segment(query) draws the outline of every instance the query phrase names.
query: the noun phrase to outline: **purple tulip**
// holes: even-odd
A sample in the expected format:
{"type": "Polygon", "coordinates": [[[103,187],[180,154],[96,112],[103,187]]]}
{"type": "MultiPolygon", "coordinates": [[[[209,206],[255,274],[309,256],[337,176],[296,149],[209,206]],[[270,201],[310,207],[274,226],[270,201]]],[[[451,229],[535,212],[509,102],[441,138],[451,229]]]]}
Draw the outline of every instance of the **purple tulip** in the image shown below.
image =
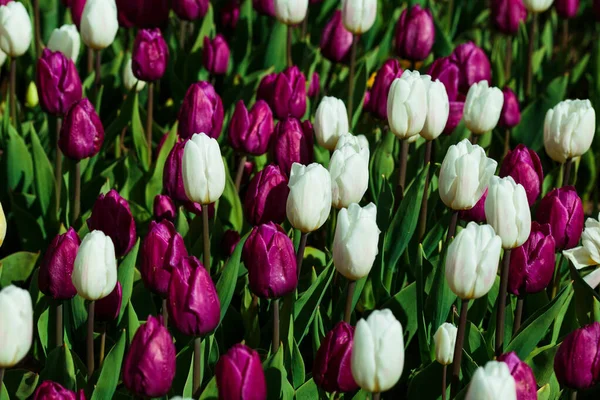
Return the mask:
{"type": "Polygon", "coordinates": [[[53,115],[62,116],[70,109],[72,105],[82,98],[82,85],[76,67],[72,60],[66,57],[60,52],[53,52],[46,47],[37,63],[36,81],[41,106],[44,111],[53,115]]]}
{"type": "Polygon", "coordinates": [[[203,336],[213,331],[218,325],[220,321],[220,302],[214,285],[208,272],[200,262],[194,257],[190,256],[182,259],[180,263],[174,268],[171,276],[168,293],[168,311],[175,327],[181,332],[189,336],[203,336]]]}
{"type": "Polygon", "coordinates": [[[161,79],[166,70],[169,59],[169,53],[167,45],[161,33],[160,29],[142,29],[138,31],[134,44],[132,55],[132,68],[134,76],[140,80],[148,82],[152,82],[161,79]]]}
{"type": "Polygon", "coordinates": [[[261,82],[258,91],[257,98],[264,100],[269,104],[275,115],[278,119],[282,120],[290,116],[297,118],[302,118],[306,111],[306,80],[304,75],[296,65],[288,68],[283,72],[275,75],[271,74],[266,76],[261,82]]]}
{"type": "Polygon", "coordinates": [[[244,207],[245,214],[249,222],[253,225],[259,225],[271,222],[282,224],[286,217],[286,204],[289,191],[287,178],[276,165],[267,165],[263,170],[256,174],[250,183],[245,196],[244,207]]]}
{"type": "Polygon", "coordinates": [[[44,381],[36,390],[33,396],[33,400],[87,400],[82,389],[77,393],[65,388],[58,383],[51,381],[44,381]]]}
{"type": "Polygon", "coordinates": [[[5,5],[6,5],[12,1],[14,0],[0,0],[0,6],[5,5]]]}
{"type": "Polygon", "coordinates": [[[93,207],[91,217],[87,220],[87,224],[90,231],[99,230],[103,232],[112,239],[115,249],[116,256],[119,257],[126,255],[133,247],[137,239],[135,221],[131,213],[128,202],[115,190],[111,189],[106,195],[102,194],[98,197],[93,207]]]}
{"type": "Polygon", "coordinates": [[[95,304],[95,317],[97,321],[102,322],[110,322],[117,319],[121,310],[122,298],[122,286],[120,282],[117,282],[117,284],[112,292],[108,296],[96,301],[95,304]]]}
{"type": "Polygon", "coordinates": [[[176,213],[175,205],[173,201],[169,196],[165,195],[156,195],[153,204],[153,210],[154,216],[156,220],[160,221],[164,219],[174,221],[176,213]]]}
{"type": "Polygon", "coordinates": [[[458,64],[450,57],[443,57],[435,60],[430,67],[428,72],[432,80],[440,80],[445,86],[450,102],[457,101],[464,102],[466,96],[459,93],[460,71],[458,64]]]}
{"type": "Polygon", "coordinates": [[[399,78],[403,72],[398,61],[394,59],[388,59],[382,66],[377,73],[373,86],[370,92],[369,100],[366,109],[376,117],[380,119],[387,120],[387,102],[389,90],[394,79],[399,78]]]}
{"type": "Polygon", "coordinates": [[[182,175],[182,161],[185,145],[185,141],[181,141],[176,143],[175,143],[165,162],[163,173],[163,187],[166,194],[168,196],[176,202],[187,203],[189,200],[185,192],[182,175]]]}
{"type": "Polygon", "coordinates": [[[456,47],[450,58],[459,66],[460,73],[459,78],[459,91],[466,95],[471,85],[484,80],[491,82],[491,69],[490,62],[484,51],[472,42],[467,42],[456,47]]]}
{"type": "Polygon", "coordinates": [[[70,2],[69,6],[71,15],[71,19],[78,29],[79,30],[80,28],[81,18],[85,4],[86,4],[86,0],[69,0],[70,2]]]}
{"type": "Polygon", "coordinates": [[[166,395],[169,391],[175,375],[176,367],[176,349],[169,331],[162,324],[160,319],[150,315],[146,323],[141,325],[135,333],[129,350],[124,359],[123,376],[123,381],[126,387],[137,396],[144,397],[161,397],[166,395]]]}
{"type": "Polygon", "coordinates": [[[459,219],[467,222],[471,222],[482,223],[486,221],[485,208],[485,203],[488,194],[488,190],[486,189],[483,194],[480,200],[476,203],[474,207],[468,210],[459,211],[459,219]]]}
{"type": "Polygon", "coordinates": [[[274,127],[273,116],[271,110],[266,102],[262,100],[258,100],[249,112],[242,99],[236,105],[235,110],[231,118],[229,129],[229,140],[232,146],[236,151],[253,155],[261,155],[267,152],[274,132],[274,127]]]}
{"type": "Polygon", "coordinates": [[[537,384],[531,367],[527,364],[519,359],[515,352],[511,352],[500,355],[496,360],[503,362],[507,365],[516,384],[516,400],[537,400],[537,384]]]}
{"type": "Polygon", "coordinates": [[[593,0],[593,13],[596,20],[596,21],[600,21],[600,0],[593,0]]]}
{"type": "Polygon", "coordinates": [[[209,0],[172,0],[172,7],[176,15],[181,19],[189,21],[194,21],[199,19],[205,16],[208,10],[209,0]]]}
{"type": "Polygon", "coordinates": [[[225,4],[221,10],[221,24],[224,29],[235,30],[239,19],[240,13],[240,4],[238,0],[231,0],[225,4]]]}
{"type": "Polygon", "coordinates": [[[581,199],[578,195],[576,189],[572,186],[561,187],[550,192],[541,200],[537,210],[536,217],[537,221],[542,224],[548,223],[551,227],[551,232],[555,242],[555,248],[557,251],[570,249],[576,246],[580,240],[584,225],[584,212],[581,199]]]}
{"type": "Polygon", "coordinates": [[[251,291],[259,297],[272,299],[281,297],[295,290],[298,284],[296,260],[293,243],[280,225],[270,222],[265,224],[254,227],[243,247],[242,258],[248,271],[249,285],[251,291]]]}
{"type": "Polygon", "coordinates": [[[310,83],[307,93],[308,98],[314,98],[318,96],[320,91],[320,78],[318,73],[314,72],[313,72],[310,83]]]}
{"type": "Polygon", "coordinates": [[[520,143],[516,148],[508,152],[501,164],[499,175],[501,177],[511,176],[517,184],[521,184],[524,188],[526,192],[529,204],[532,205],[537,199],[541,192],[544,178],[541,162],[537,153],[520,143]]]}
{"type": "Polygon", "coordinates": [[[188,89],[180,109],[178,117],[179,125],[178,131],[179,135],[182,139],[188,139],[195,133],[204,133],[211,137],[217,139],[220,135],[223,124],[224,112],[221,99],[211,84],[204,81],[193,83],[188,89]]]}
{"type": "Polygon", "coordinates": [[[498,126],[508,128],[513,128],[519,124],[521,120],[521,116],[518,99],[516,95],[508,86],[503,89],[504,98],[504,102],[498,126]]]}
{"type": "Polygon", "coordinates": [[[289,175],[293,163],[296,162],[306,165],[310,164],[313,160],[313,129],[312,125],[308,120],[301,123],[298,119],[293,118],[289,118],[279,122],[276,126],[273,150],[275,163],[279,166],[284,174],[289,175]]]}
{"type": "Polygon", "coordinates": [[[151,221],[149,231],[142,244],[141,255],[141,276],[145,286],[165,299],[168,293],[169,284],[172,272],[188,254],[182,237],[176,230],[173,224],[169,220],[164,220],[160,222],[151,221]]]}
{"type": "Polygon", "coordinates": [[[508,289],[509,292],[515,295],[522,295],[540,292],[548,286],[552,279],[555,267],[555,244],[554,239],[551,234],[551,229],[549,224],[540,224],[534,221],[531,226],[531,232],[527,241],[521,246],[513,250],[510,255],[510,263],[508,289]]]}
{"type": "Polygon", "coordinates": [[[91,157],[97,154],[101,149],[104,139],[104,129],[100,119],[91,103],[87,98],[83,98],[75,103],[66,113],[62,125],[58,144],[62,152],[69,158],[77,162],[83,159],[91,157]]]}
{"type": "Polygon", "coordinates": [[[575,17],[578,11],[580,0],[555,0],[555,6],[558,16],[565,19],[570,19],[575,17]]]}
{"type": "Polygon", "coordinates": [[[495,27],[501,32],[507,35],[516,35],[519,29],[519,25],[523,22],[524,23],[527,17],[527,11],[522,0],[491,0],[491,14],[495,27]]]}
{"type": "Polygon", "coordinates": [[[449,117],[445,127],[442,133],[446,135],[451,135],[452,133],[460,123],[462,119],[464,110],[464,102],[458,101],[449,101],[449,117]]]}
{"type": "Polygon", "coordinates": [[[275,11],[274,0],[252,0],[253,6],[253,7],[258,13],[266,16],[273,17],[275,16],[275,11]]]}
{"type": "Polygon", "coordinates": [[[322,34],[320,45],[321,52],[323,56],[333,62],[341,62],[347,60],[350,54],[353,41],[353,34],[343,26],[341,11],[336,10],[331,18],[324,28],[322,34]]]}
{"type": "Polygon", "coordinates": [[[227,73],[230,55],[230,49],[225,39],[221,34],[217,34],[213,40],[211,40],[206,36],[204,37],[203,56],[203,63],[205,68],[213,75],[223,75],[227,73]]]}
{"type": "Polygon", "coordinates": [[[49,246],[40,265],[38,283],[40,291],[46,295],[56,300],[66,300],[72,298],[78,293],[72,283],[72,274],[75,260],[80,243],[80,239],[76,231],[71,227],[66,233],[56,236],[49,246]]]}
{"type": "Polygon", "coordinates": [[[402,58],[414,61],[423,61],[429,54],[433,46],[435,39],[435,29],[430,9],[423,9],[417,4],[412,7],[403,11],[399,19],[396,28],[395,39],[396,52],[402,58]]]}
{"type": "Polygon", "coordinates": [[[277,73],[271,73],[266,75],[262,78],[257,90],[257,94],[256,96],[257,100],[261,99],[265,101],[270,105],[272,104],[273,94],[274,89],[276,80],[278,75],[277,73]]]}
{"type": "Polygon", "coordinates": [[[135,26],[137,16],[138,6],[137,2],[134,0],[116,0],[116,2],[118,13],[118,21],[120,26],[127,29],[135,26]]]}
{"type": "Polygon", "coordinates": [[[224,232],[221,242],[221,246],[222,252],[226,258],[230,257],[233,253],[241,238],[240,234],[235,230],[230,229],[224,232]]]}
{"type": "Polygon", "coordinates": [[[600,380],[600,323],[596,322],[575,330],[565,337],[564,341],[560,345],[554,358],[554,370],[559,383],[569,388],[577,390],[589,388],[597,384],[600,380]]]}
{"type": "Polygon", "coordinates": [[[243,344],[236,344],[225,354],[219,360],[216,367],[216,377],[219,399],[224,400],[263,400],[267,398],[267,392],[266,381],[259,354],[257,352],[243,344]]]}
{"type": "Polygon", "coordinates": [[[170,11],[170,0],[116,0],[119,22],[122,27],[129,28],[134,26],[141,29],[158,28],[166,28],[170,11]]]}
{"type": "Polygon", "coordinates": [[[354,327],[345,322],[341,321],[330,331],[326,335],[317,351],[313,368],[313,377],[316,384],[327,392],[350,392],[359,388],[352,375],[351,366],[351,358],[353,343],[354,327]]]}

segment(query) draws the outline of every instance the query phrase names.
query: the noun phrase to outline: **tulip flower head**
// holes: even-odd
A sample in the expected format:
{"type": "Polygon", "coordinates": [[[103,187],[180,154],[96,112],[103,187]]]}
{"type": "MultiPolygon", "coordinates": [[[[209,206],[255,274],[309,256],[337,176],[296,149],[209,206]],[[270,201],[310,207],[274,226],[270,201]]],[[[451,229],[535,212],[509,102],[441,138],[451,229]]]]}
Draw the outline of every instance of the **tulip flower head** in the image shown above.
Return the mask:
{"type": "Polygon", "coordinates": [[[132,55],[132,67],[133,75],[141,81],[152,82],[161,79],[166,70],[169,59],[169,52],[168,47],[161,33],[160,29],[142,29],[138,31],[134,44],[132,55]]]}
{"type": "Polygon", "coordinates": [[[280,225],[285,220],[286,214],[286,204],[289,193],[288,182],[287,178],[276,165],[267,165],[264,169],[256,174],[251,181],[247,189],[244,204],[245,216],[252,225],[260,225],[270,222],[274,222],[280,225]]]}
{"type": "Polygon", "coordinates": [[[217,34],[214,39],[210,39],[206,36],[204,37],[203,56],[203,63],[205,67],[211,74],[218,75],[222,75],[226,74],[228,69],[230,56],[230,50],[226,40],[221,34],[217,34]]]}
{"type": "Polygon", "coordinates": [[[289,183],[290,192],[287,200],[286,209],[287,217],[293,227],[300,230],[304,233],[308,233],[318,230],[326,221],[330,214],[332,197],[331,186],[331,178],[329,173],[322,165],[315,163],[306,166],[296,163],[292,165],[289,183]]]}
{"type": "Polygon", "coordinates": [[[345,60],[349,57],[352,44],[354,39],[352,33],[345,28],[342,22],[342,11],[336,10],[331,18],[324,28],[321,37],[320,47],[322,55],[333,62],[341,62],[345,60]]]}
{"type": "Polygon", "coordinates": [[[13,58],[20,57],[26,52],[30,45],[33,36],[31,20],[25,7],[22,2],[12,1],[5,5],[0,6],[0,49],[9,56],[13,58]]]}
{"type": "Polygon", "coordinates": [[[582,201],[574,187],[570,186],[566,186],[551,191],[541,200],[536,212],[536,220],[542,224],[546,223],[550,224],[552,236],[554,237],[556,250],[566,250],[571,249],[577,245],[581,237],[584,225],[584,213],[582,201]]]}
{"type": "Polygon", "coordinates": [[[98,230],[94,230],[85,236],[79,248],[75,259],[72,277],[72,282],[80,296],[87,300],[99,300],[109,295],[115,288],[117,281],[117,268],[114,245],[110,237],[98,230]]]}
{"type": "Polygon", "coordinates": [[[420,133],[423,138],[430,141],[434,140],[442,134],[447,124],[450,111],[450,107],[448,95],[445,86],[438,80],[433,81],[429,75],[422,75],[422,79],[425,85],[427,100],[427,111],[425,123],[420,133]]]}
{"type": "Polygon", "coordinates": [[[554,372],[559,383],[569,388],[577,390],[590,388],[600,382],[600,365],[598,361],[600,354],[600,323],[595,322],[591,324],[575,330],[566,336],[560,345],[554,359],[554,372]]]}
{"type": "MultiPolygon", "coordinates": [[[[580,269],[594,265],[600,265],[600,215],[597,219],[589,218],[586,220],[585,227],[581,236],[582,242],[582,246],[576,247],[569,250],[563,251],[563,254],[572,262],[576,269],[580,269]]],[[[594,288],[600,284],[600,270],[596,270],[584,278],[587,283],[594,288]]]]}
{"type": "Polygon", "coordinates": [[[79,33],[75,25],[64,25],[59,28],[54,28],[46,47],[52,51],[59,51],[76,63],[80,50],[80,43],[81,41],[79,33]]]}
{"type": "Polygon", "coordinates": [[[501,32],[507,35],[516,35],[518,32],[520,24],[525,22],[527,15],[527,10],[524,5],[522,0],[493,0],[491,3],[491,13],[495,27],[501,32]]]}
{"type": "Polygon", "coordinates": [[[274,5],[275,15],[278,20],[282,23],[293,26],[298,24],[302,22],[305,18],[307,13],[308,7],[308,0],[274,0],[274,5]]]}
{"type": "Polygon", "coordinates": [[[325,96],[321,101],[316,111],[314,123],[314,129],[317,142],[320,146],[325,148],[330,151],[334,149],[340,136],[349,132],[349,124],[347,110],[343,101],[334,97],[329,97],[325,96]]]}
{"type": "Polygon", "coordinates": [[[549,9],[553,3],[555,1],[553,0],[523,0],[523,2],[528,11],[532,13],[541,13],[549,9]]]}
{"type": "Polygon", "coordinates": [[[515,381],[516,391],[516,400],[537,400],[537,384],[532,370],[527,363],[521,361],[514,351],[500,355],[497,360],[505,363],[508,367],[512,376],[515,381]]]}
{"type": "Polygon", "coordinates": [[[0,247],[1,247],[3,243],[6,236],[7,228],[6,218],[3,209],[1,202],[0,205],[0,247]]]}
{"type": "Polygon", "coordinates": [[[336,149],[332,155],[329,166],[332,188],[332,206],[339,209],[348,206],[353,203],[359,203],[364,195],[368,187],[369,173],[369,147],[364,145],[358,140],[352,140],[336,149]]]}
{"type": "Polygon", "coordinates": [[[437,362],[443,365],[450,365],[453,361],[455,344],[457,333],[457,328],[453,325],[449,323],[443,323],[438,329],[434,335],[434,339],[436,359],[437,362]]]}
{"type": "Polygon", "coordinates": [[[66,156],[75,161],[79,161],[96,155],[100,150],[104,141],[104,129],[101,121],[92,104],[86,97],[74,103],[68,111],[63,120],[58,144],[61,150],[66,156]]]}
{"type": "Polygon", "coordinates": [[[371,29],[375,21],[377,12],[377,0],[342,0],[342,19],[346,29],[356,35],[361,35],[371,29]]]}
{"type": "Polygon", "coordinates": [[[175,205],[173,201],[169,196],[163,195],[158,195],[154,197],[153,208],[153,214],[155,219],[159,221],[166,219],[170,221],[174,221],[177,211],[175,205]]]}
{"type": "Polygon", "coordinates": [[[517,400],[517,394],[515,381],[511,374],[509,367],[506,363],[497,361],[488,361],[484,367],[479,367],[473,376],[466,395],[465,400],[493,400],[497,399],[510,400],[517,400]]]}
{"type": "Polygon", "coordinates": [[[557,13],[561,18],[568,19],[575,17],[577,13],[579,8],[580,2],[579,0],[555,0],[555,6],[557,13]]]}
{"type": "Polygon", "coordinates": [[[512,150],[505,156],[500,169],[499,176],[502,177],[511,176],[517,184],[521,184],[525,189],[529,205],[533,205],[537,199],[542,190],[542,185],[544,177],[541,162],[536,152],[526,147],[520,143],[516,148],[512,150]]]}
{"type": "Polygon", "coordinates": [[[472,133],[479,135],[492,130],[497,126],[503,108],[504,100],[504,96],[501,90],[495,87],[489,87],[488,82],[484,80],[477,83],[473,84],[469,90],[465,103],[463,116],[467,127],[472,133]]]}
{"type": "Polygon", "coordinates": [[[0,346],[0,369],[8,368],[12,367],[21,361],[27,354],[32,345],[33,331],[33,314],[32,301],[29,292],[12,285],[10,285],[0,290],[0,338],[2,338],[2,346],[0,346]]]}
{"type": "Polygon", "coordinates": [[[314,133],[312,125],[309,120],[301,122],[291,117],[279,122],[275,128],[272,151],[275,162],[281,169],[284,174],[289,175],[292,168],[292,164],[297,163],[307,165],[311,163],[314,157],[313,138],[314,133]]]}
{"type": "Polygon", "coordinates": [[[199,19],[205,16],[208,10],[210,0],[172,0],[171,4],[174,12],[180,18],[187,21],[194,21],[199,19]]]}
{"type": "Polygon", "coordinates": [[[193,84],[188,88],[179,112],[178,119],[179,122],[178,131],[179,136],[183,139],[187,139],[196,133],[203,132],[214,139],[220,136],[223,124],[224,114],[222,100],[210,83],[204,81],[200,81],[193,84]]]}
{"type": "Polygon", "coordinates": [[[182,173],[184,186],[187,197],[192,201],[203,205],[207,205],[214,202],[220,198],[224,190],[226,178],[225,173],[225,169],[219,145],[217,141],[203,133],[193,135],[191,139],[186,143],[182,162],[183,162],[182,173]]]}
{"type": "Polygon", "coordinates": [[[119,315],[121,310],[122,300],[122,285],[118,281],[113,291],[107,296],[95,302],[95,320],[101,322],[110,322],[117,319],[119,315]]]}
{"type": "Polygon", "coordinates": [[[258,100],[249,112],[242,99],[236,105],[235,110],[231,118],[229,129],[229,140],[233,148],[238,151],[246,154],[259,155],[266,153],[273,137],[274,129],[273,114],[268,104],[262,100],[258,100]]]}
{"type": "Polygon", "coordinates": [[[265,375],[262,366],[260,357],[258,353],[244,344],[236,344],[225,354],[219,360],[216,367],[216,378],[219,398],[224,400],[243,399],[266,399],[267,395],[267,389],[265,375]]]}
{"type": "Polygon", "coordinates": [[[518,99],[516,95],[508,86],[503,89],[504,101],[503,106],[498,126],[508,128],[513,128],[519,124],[521,120],[521,114],[518,99]]]}
{"type": "Polygon", "coordinates": [[[410,60],[421,61],[427,58],[433,46],[435,39],[435,27],[430,9],[423,9],[420,5],[416,4],[410,8],[406,8],[402,13],[397,24],[395,38],[396,51],[401,58],[410,60]]]}
{"type": "Polygon", "coordinates": [[[72,298],[78,293],[72,282],[72,277],[75,259],[80,245],[80,240],[76,231],[71,227],[66,233],[57,235],[53,240],[49,246],[40,265],[38,280],[38,284],[41,291],[48,296],[54,299],[65,300],[72,298]]]}
{"type": "Polygon", "coordinates": [[[132,61],[130,57],[125,64],[123,71],[123,75],[122,78],[124,86],[127,91],[131,91],[135,86],[136,92],[140,92],[145,86],[147,82],[140,80],[134,75],[133,70],[133,66],[132,61]]]}
{"type": "Polygon", "coordinates": [[[82,41],[89,47],[95,50],[101,50],[110,46],[113,42],[116,36],[119,27],[117,15],[117,8],[115,0],[86,0],[81,17],[80,31],[82,41]]]}
{"type": "Polygon", "coordinates": [[[85,395],[82,389],[77,393],[63,387],[59,383],[47,380],[41,383],[36,390],[33,396],[33,400],[47,400],[51,399],[68,400],[85,400],[85,395]]]}
{"type": "Polygon", "coordinates": [[[365,108],[377,118],[386,120],[388,116],[387,112],[388,96],[393,81],[402,76],[403,72],[398,61],[394,59],[388,59],[382,66],[377,73],[371,92],[369,101],[365,108]]]}
{"type": "Polygon", "coordinates": [[[392,83],[388,96],[387,108],[388,122],[391,130],[396,136],[402,140],[409,139],[416,136],[420,133],[424,126],[427,115],[427,103],[428,101],[426,87],[424,81],[418,71],[405,70],[400,78],[396,78],[392,83]]]}
{"type": "Polygon", "coordinates": [[[359,388],[352,375],[351,359],[353,344],[354,328],[346,322],[340,321],[325,337],[322,341],[316,355],[313,370],[313,377],[316,384],[323,389],[329,392],[350,392],[359,388]]]}
{"type": "Polygon", "coordinates": [[[596,117],[594,108],[589,100],[564,100],[547,112],[544,124],[544,146],[547,154],[555,161],[562,163],[566,162],[568,159],[581,156],[588,151],[592,143],[596,129],[596,117]]]}

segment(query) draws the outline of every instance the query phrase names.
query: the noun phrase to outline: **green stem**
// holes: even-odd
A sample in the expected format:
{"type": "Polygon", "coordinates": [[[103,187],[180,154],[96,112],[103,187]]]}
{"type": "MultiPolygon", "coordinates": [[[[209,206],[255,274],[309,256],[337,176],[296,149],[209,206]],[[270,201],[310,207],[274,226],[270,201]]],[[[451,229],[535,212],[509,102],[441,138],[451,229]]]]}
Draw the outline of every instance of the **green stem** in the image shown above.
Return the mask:
{"type": "Polygon", "coordinates": [[[451,387],[451,398],[454,399],[459,390],[460,380],[460,371],[461,367],[462,353],[464,342],[467,318],[469,299],[463,299],[462,302],[459,320],[459,324],[457,334],[454,351],[453,364],[453,371],[451,387]]]}
{"type": "Polygon", "coordinates": [[[353,115],[354,97],[355,81],[355,75],[356,61],[357,47],[359,39],[359,35],[354,35],[351,50],[350,66],[348,88],[348,102],[347,100],[349,123],[352,127],[353,115]]]}
{"type": "Polygon", "coordinates": [[[146,126],[146,137],[148,152],[148,165],[152,165],[152,149],[153,127],[153,115],[154,93],[154,82],[149,82],[148,87],[147,113],[146,126]]]}
{"type": "Polygon", "coordinates": [[[95,366],[94,355],[94,323],[95,303],[94,301],[90,301],[88,308],[87,334],[87,356],[88,382],[91,377],[94,371],[95,366]]]}
{"type": "Polygon", "coordinates": [[[344,322],[349,323],[350,323],[352,311],[352,307],[354,294],[356,287],[356,281],[352,280],[348,282],[347,293],[345,309],[344,318],[344,322]]]}
{"type": "Polygon", "coordinates": [[[279,308],[280,304],[279,299],[275,299],[272,301],[273,313],[273,325],[272,348],[272,354],[276,354],[279,348],[280,342],[280,312],[279,308]]]}
{"type": "Polygon", "coordinates": [[[303,261],[304,254],[307,241],[307,239],[308,233],[301,233],[301,236],[299,245],[296,256],[297,268],[298,279],[300,278],[303,261]]]}
{"type": "Polygon", "coordinates": [[[203,243],[204,247],[203,250],[203,254],[204,266],[210,275],[210,269],[211,265],[210,264],[211,260],[210,247],[209,224],[209,205],[202,205],[203,229],[203,243]]]}
{"type": "Polygon", "coordinates": [[[202,337],[197,337],[194,341],[194,355],[193,378],[193,389],[192,391],[194,398],[197,398],[200,393],[201,384],[202,366],[202,337]]]}
{"type": "Polygon", "coordinates": [[[507,292],[510,258],[511,250],[505,248],[501,270],[499,295],[498,296],[498,304],[496,320],[495,352],[496,356],[500,356],[503,352],[505,324],[505,313],[507,296],[507,292]]]}

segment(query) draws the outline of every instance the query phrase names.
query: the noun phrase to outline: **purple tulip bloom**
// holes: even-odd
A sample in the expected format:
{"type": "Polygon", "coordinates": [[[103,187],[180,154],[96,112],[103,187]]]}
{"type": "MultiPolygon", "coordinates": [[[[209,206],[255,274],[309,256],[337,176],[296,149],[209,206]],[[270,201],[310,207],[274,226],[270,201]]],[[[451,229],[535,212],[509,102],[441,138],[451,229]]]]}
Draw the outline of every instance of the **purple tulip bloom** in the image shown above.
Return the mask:
{"type": "Polygon", "coordinates": [[[53,52],[47,48],[43,50],[42,55],[38,61],[36,75],[37,88],[41,106],[45,112],[58,116],[63,116],[71,107],[74,104],[82,98],[82,85],[76,67],[72,60],[66,57],[60,52],[53,52]]]}

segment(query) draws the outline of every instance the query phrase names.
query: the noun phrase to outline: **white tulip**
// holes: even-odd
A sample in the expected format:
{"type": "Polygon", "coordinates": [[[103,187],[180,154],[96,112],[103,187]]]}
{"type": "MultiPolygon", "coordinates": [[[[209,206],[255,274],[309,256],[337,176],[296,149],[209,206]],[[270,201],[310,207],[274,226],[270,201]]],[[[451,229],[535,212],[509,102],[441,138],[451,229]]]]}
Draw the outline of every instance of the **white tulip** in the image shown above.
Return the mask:
{"type": "Polygon", "coordinates": [[[595,125],[596,121],[595,111],[589,100],[567,100],[561,102],[556,106],[548,111],[545,118],[544,127],[544,146],[547,154],[554,160],[563,164],[568,159],[580,156],[588,151],[592,143],[596,129],[595,125]]]}
{"type": "Polygon", "coordinates": [[[326,222],[331,210],[331,199],[332,199],[330,174],[322,165],[315,163],[305,166],[295,162],[292,166],[288,185],[290,189],[286,205],[286,213],[289,221],[293,227],[305,233],[316,231],[326,222]]]}
{"type": "Polygon", "coordinates": [[[427,115],[427,96],[425,84],[418,71],[405,70],[401,77],[394,80],[391,85],[388,95],[387,105],[388,121],[391,131],[399,138],[403,140],[419,135],[424,126],[427,115]]]}
{"type": "Polygon", "coordinates": [[[27,354],[32,345],[33,331],[33,316],[32,301],[28,291],[10,285],[0,291],[0,368],[7,368],[12,367],[21,361],[27,354]]]}
{"type": "Polygon", "coordinates": [[[439,194],[444,204],[454,210],[468,210],[474,207],[481,198],[488,185],[490,178],[494,175],[497,165],[496,161],[487,157],[484,151],[480,146],[471,144],[468,138],[455,145],[450,146],[441,166],[439,178],[439,194]]]}
{"type": "Polygon", "coordinates": [[[353,280],[357,280],[368,275],[372,267],[378,252],[378,246],[380,231],[377,225],[376,219],[377,209],[375,205],[370,203],[362,209],[358,204],[354,203],[347,208],[341,209],[338,215],[333,245],[333,258],[335,267],[339,273],[348,279],[353,280]]]}
{"type": "Polygon", "coordinates": [[[359,138],[352,143],[349,142],[334,151],[329,164],[329,170],[331,179],[332,201],[333,207],[338,208],[347,207],[352,203],[359,203],[368,188],[369,174],[369,148],[361,146],[359,138]]]}
{"type": "Polygon", "coordinates": [[[99,300],[109,295],[115,287],[117,282],[117,268],[114,245],[110,237],[98,230],[94,230],[86,235],[78,249],[74,264],[72,276],[72,282],[77,291],[80,296],[88,300],[99,300]]]}
{"type": "Polygon", "coordinates": [[[474,84],[470,87],[465,101],[463,118],[467,127],[472,133],[480,135],[494,129],[498,123],[504,103],[504,96],[501,90],[496,87],[489,87],[488,82],[484,80],[474,84]]]}
{"type": "MultiPolygon", "coordinates": [[[[335,151],[349,144],[356,146],[361,149],[365,148],[368,150],[369,148],[369,143],[365,135],[356,135],[356,136],[351,133],[346,133],[340,136],[335,147],[335,151]]],[[[368,151],[367,153],[365,154],[369,155],[368,151]]],[[[367,160],[368,162],[368,157],[367,160]]]]}
{"type": "Polygon", "coordinates": [[[450,365],[453,361],[455,344],[457,333],[457,328],[453,325],[449,323],[443,323],[435,333],[434,338],[436,357],[437,362],[443,365],[450,365]]]}
{"type": "Polygon", "coordinates": [[[432,81],[430,75],[423,75],[422,78],[426,87],[427,105],[427,110],[425,123],[420,133],[423,138],[430,141],[436,139],[443,131],[446,125],[449,115],[449,100],[445,85],[438,80],[432,81]]]}
{"type": "Polygon", "coordinates": [[[113,43],[119,27],[117,15],[117,8],[114,0],[87,0],[82,13],[80,26],[81,38],[87,46],[95,50],[101,50],[107,48],[113,43]]]}
{"type": "Polygon", "coordinates": [[[473,376],[466,395],[465,400],[516,400],[517,398],[515,381],[511,374],[507,364],[503,362],[493,361],[488,361],[484,367],[479,367],[473,376]]]}
{"type": "Polygon", "coordinates": [[[540,13],[545,11],[549,9],[552,5],[554,1],[555,0],[523,0],[523,2],[528,11],[534,13],[540,13]]]}
{"type": "Polygon", "coordinates": [[[513,249],[522,245],[528,239],[531,228],[531,214],[527,197],[524,187],[520,184],[516,184],[513,178],[509,176],[502,178],[494,176],[489,180],[488,195],[484,205],[485,209],[486,220],[494,229],[496,233],[502,240],[502,245],[504,249],[513,249]]]}
{"type": "Polygon", "coordinates": [[[281,22],[287,25],[296,25],[302,22],[305,18],[307,13],[308,7],[308,0],[275,0],[274,5],[276,18],[281,22]]]}
{"type": "Polygon", "coordinates": [[[314,129],[316,138],[319,145],[331,151],[335,149],[339,138],[349,132],[349,125],[347,111],[346,107],[343,101],[334,97],[324,97],[321,101],[316,111],[314,123],[314,129]]]}
{"type": "Polygon", "coordinates": [[[356,324],[351,360],[352,374],[357,384],[362,388],[373,393],[377,393],[386,391],[393,387],[401,377],[404,365],[404,349],[403,330],[400,323],[389,309],[376,310],[371,313],[366,321],[362,319],[356,324]]]}
{"type": "Polygon", "coordinates": [[[490,225],[479,225],[474,222],[470,222],[465,229],[461,230],[448,247],[445,268],[446,279],[451,290],[462,299],[477,299],[487,294],[492,287],[496,277],[501,250],[502,241],[490,225]]]}
{"type": "Polygon", "coordinates": [[[7,228],[7,224],[5,215],[3,209],[1,202],[0,204],[0,247],[1,247],[3,243],[6,236],[7,228]]]}
{"type": "Polygon", "coordinates": [[[185,191],[187,196],[191,201],[205,205],[213,203],[220,198],[223,193],[226,182],[225,168],[218,142],[203,133],[198,134],[194,134],[190,140],[185,145],[182,163],[182,175],[185,191]]]}
{"type": "MultiPolygon", "coordinates": [[[[585,224],[585,228],[582,234],[582,246],[563,251],[563,253],[573,264],[575,268],[579,270],[588,266],[596,265],[600,265],[600,214],[597,220],[592,218],[588,218],[585,224]]],[[[584,280],[593,288],[597,287],[600,283],[600,269],[596,269],[585,277],[584,280]]]]}
{"type": "Polygon", "coordinates": [[[342,0],[342,20],[346,29],[356,35],[360,35],[371,29],[375,21],[377,12],[377,0],[342,0]]]}
{"type": "Polygon", "coordinates": [[[123,72],[123,83],[127,91],[131,91],[131,89],[135,86],[138,93],[145,87],[146,83],[145,81],[139,80],[134,76],[132,69],[132,60],[133,59],[129,58],[124,67],[123,72]]]}
{"type": "Polygon", "coordinates": [[[67,57],[76,62],[80,51],[80,35],[75,25],[69,24],[71,25],[64,25],[59,28],[54,29],[51,35],[47,45],[48,48],[53,51],[60,51],[67,57]]]}
{"type": "Polygon", "coordinates": [[[32,40],[32,27],[29,15],[22,2],[12,1],[5,5],[0,7],[0,49],[10,57],[21,57],[28,49],[32,40]]]}

